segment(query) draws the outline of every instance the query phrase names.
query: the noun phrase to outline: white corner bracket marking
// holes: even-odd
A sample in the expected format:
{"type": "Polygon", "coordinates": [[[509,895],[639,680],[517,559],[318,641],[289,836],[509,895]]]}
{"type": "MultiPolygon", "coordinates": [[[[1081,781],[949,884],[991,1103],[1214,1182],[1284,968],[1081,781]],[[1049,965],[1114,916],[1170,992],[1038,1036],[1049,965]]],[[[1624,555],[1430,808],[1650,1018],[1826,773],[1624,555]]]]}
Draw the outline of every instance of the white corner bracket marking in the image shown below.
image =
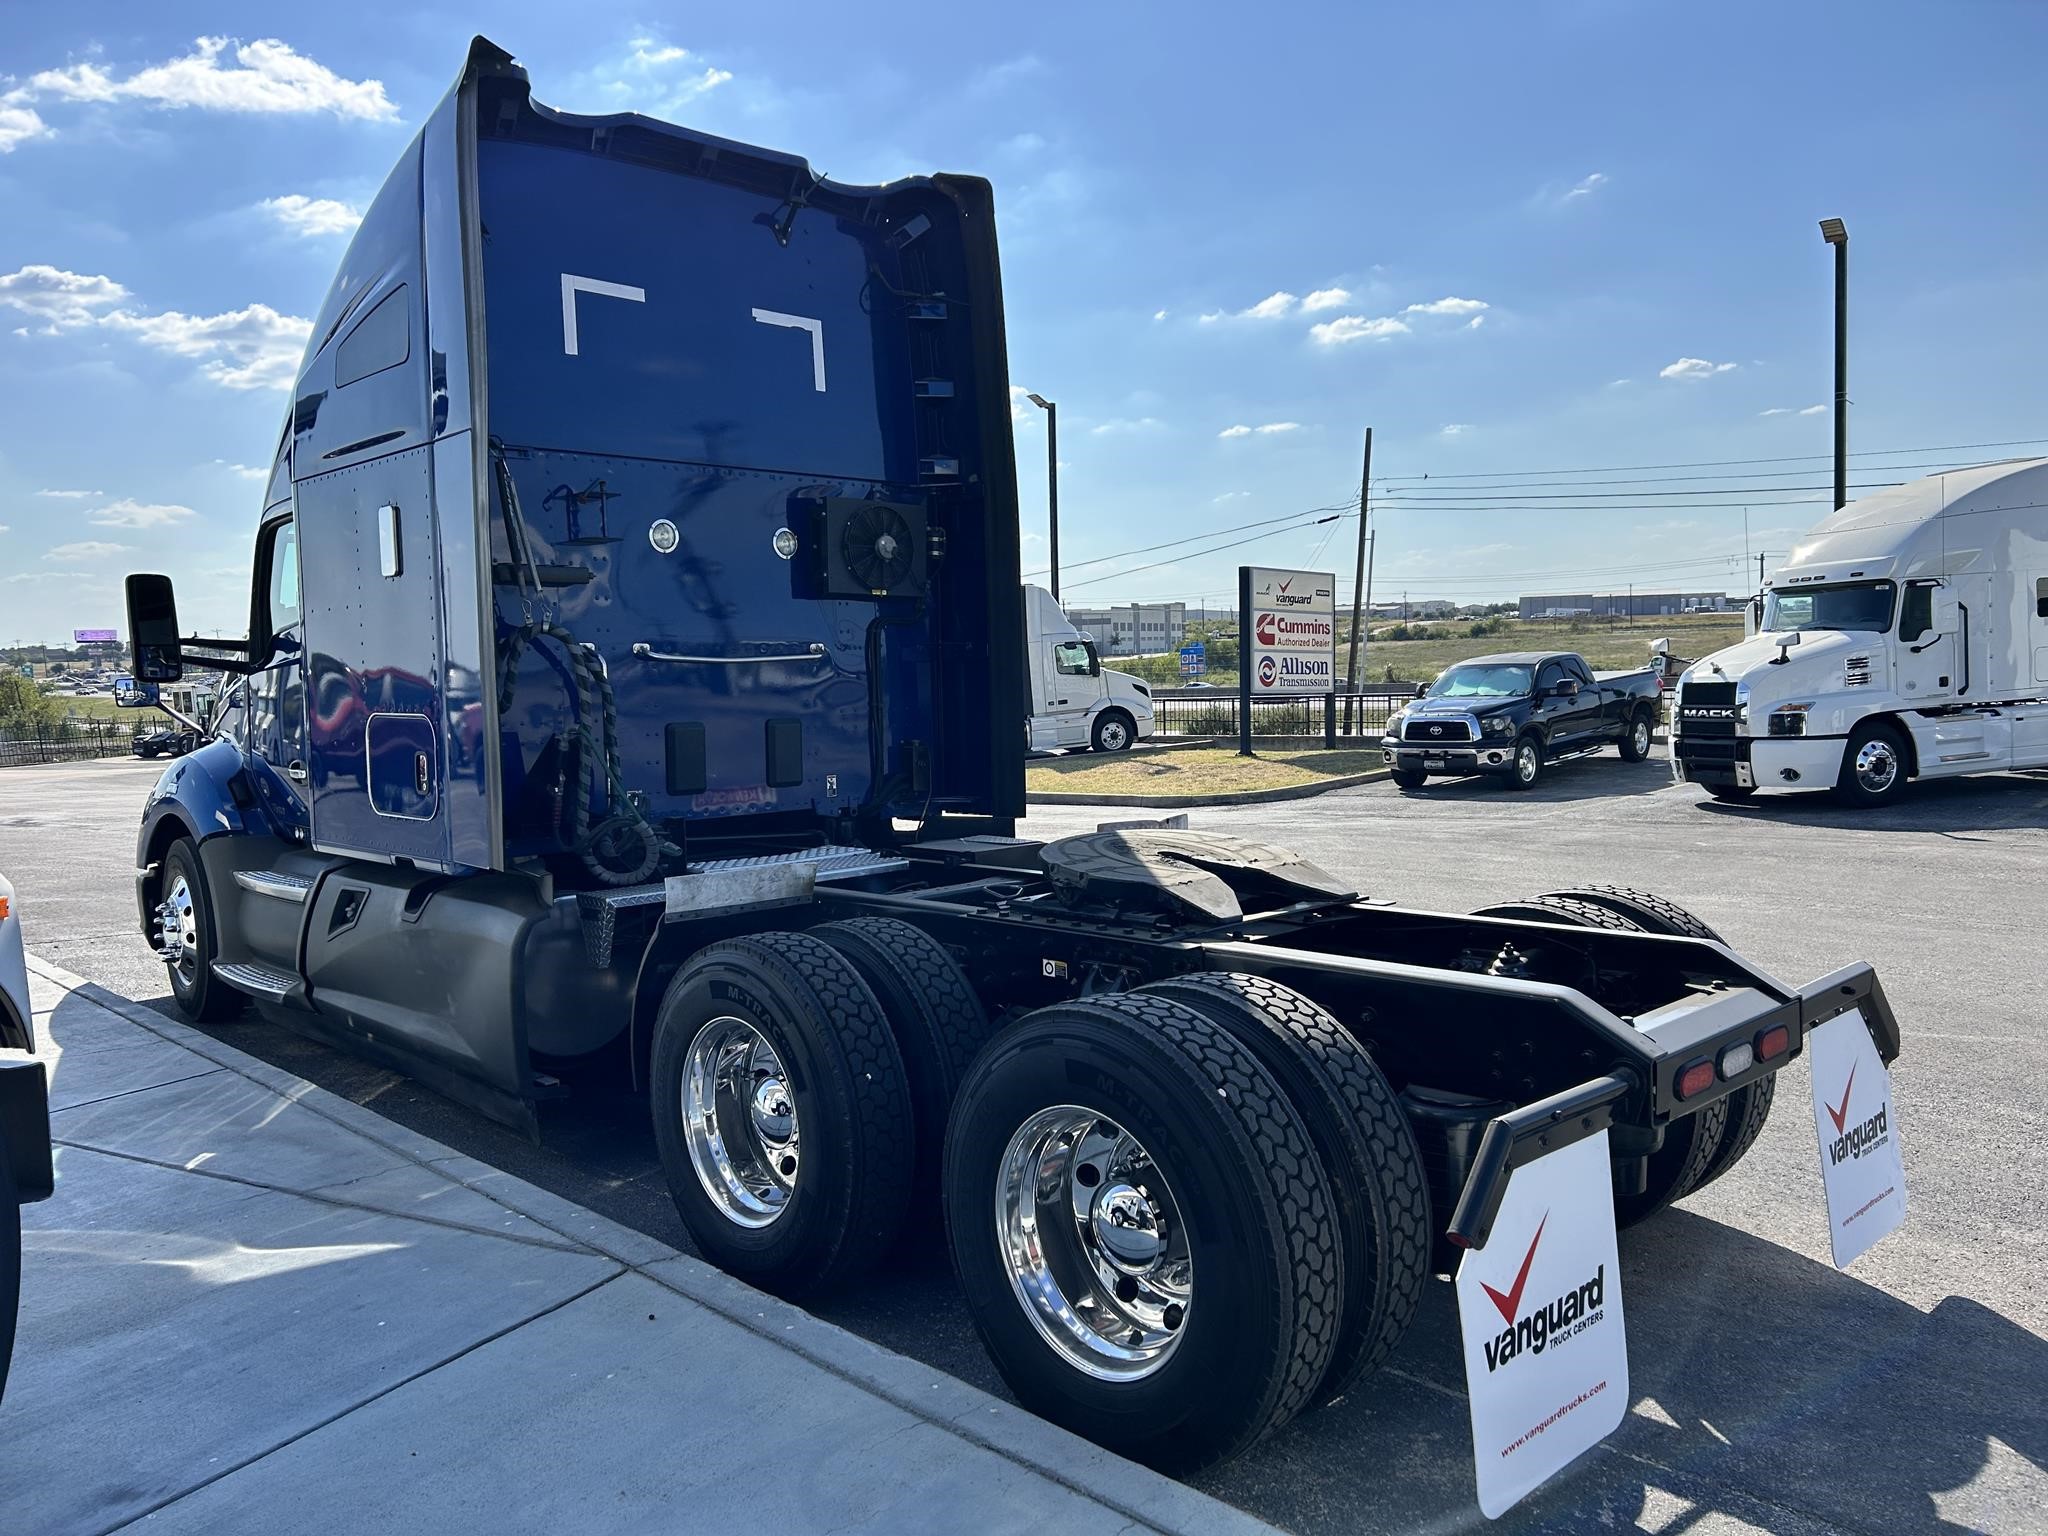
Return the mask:
{"type": "Polygon", "coordinates": [[[822,320],[778,312],[757,307],[751,310],[753,319],[758,323],[804,330],[810,334],[815,392],[826,392],[826,378],[822,320]]]}
{"type": "Polygon", "coordinates": [[[565,354],[571,356],[579,355],[576,295],[581,292],[639,303],[647,301],[644,288],[564,273],[561,277],[563,340],[565,354]]]}

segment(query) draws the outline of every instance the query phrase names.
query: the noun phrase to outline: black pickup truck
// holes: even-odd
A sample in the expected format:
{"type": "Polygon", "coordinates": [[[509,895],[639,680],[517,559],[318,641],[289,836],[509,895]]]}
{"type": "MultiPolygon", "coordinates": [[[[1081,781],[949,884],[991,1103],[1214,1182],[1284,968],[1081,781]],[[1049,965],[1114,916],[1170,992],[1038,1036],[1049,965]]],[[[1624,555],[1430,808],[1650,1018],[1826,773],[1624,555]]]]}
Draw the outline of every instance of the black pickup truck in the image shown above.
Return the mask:
{"type": "Polygon", "coordinates": [[[1416,701],[1393,715],[1381,745],[1397,786],[1410,790],[1421,787],[1430,775],[1497,774],[1518,790],[1533,787],[1549,762],[1613,744],[1630,763],[1647,759],[1660,705],[1661,686],[1657,669],[1594,673],[1579,654],[1566,652],[1515,652],[1470,659],[1454,665],[1417,693],[1416,701]]]}

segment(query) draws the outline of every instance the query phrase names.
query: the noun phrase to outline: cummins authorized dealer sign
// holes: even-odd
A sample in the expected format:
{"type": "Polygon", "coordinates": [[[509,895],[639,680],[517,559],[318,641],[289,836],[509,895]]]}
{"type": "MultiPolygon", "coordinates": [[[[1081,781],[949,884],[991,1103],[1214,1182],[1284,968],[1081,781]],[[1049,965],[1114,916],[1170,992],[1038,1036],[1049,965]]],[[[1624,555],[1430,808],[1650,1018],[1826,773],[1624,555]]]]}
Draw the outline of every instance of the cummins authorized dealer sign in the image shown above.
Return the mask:
{"type": "Polygon", "coordinates": [[[1486,1247],[1463,1256],[1456,1283],[1471,1418],[1478,1503],[1488,1518],[1496,1518],[1619,1425],[1629,1405],[1628,1369],[1607,1132],[1602,1131],[1514,1171],[1486,1247]]]}
{"type": "Polygon", "coordinates": [[[1251,692],[1256,696],[1278,694],[1327,694],[1336,690],[1335,574],[1248,567],[1249,599],[1246,612],[1247,650],[1251,692]]]}

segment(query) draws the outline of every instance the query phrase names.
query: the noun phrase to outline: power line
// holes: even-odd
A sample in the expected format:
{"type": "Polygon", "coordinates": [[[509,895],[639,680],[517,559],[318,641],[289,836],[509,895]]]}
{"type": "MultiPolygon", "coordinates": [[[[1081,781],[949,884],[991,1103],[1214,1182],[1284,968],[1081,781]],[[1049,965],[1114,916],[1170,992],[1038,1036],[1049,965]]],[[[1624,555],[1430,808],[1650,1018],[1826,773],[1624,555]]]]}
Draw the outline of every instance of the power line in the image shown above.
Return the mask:
{"type": "MultiPolygon", "coordinates": [[[[1607,479],[1527,481],[1513,478],[1516,472],[1486,472],[1485,478],[1498,483],[1457,487],[1459,491],[1496,489],[1507,490],[1527,486],[1542,488],[1578,485],[1657,485],[1681,482],[1722,481],[1737,477],[1731,474],[1657,476],[1641,479],[1607,479]]],[[[1889,471],[1912,469],[1926,469],[1942,472],[1984,467],[1982,462],[1936,459],[1863,466],[1867,469],[1889,471]]],[[[1778,472],[1787,475],[1818,477],[1821,483],[1806,489],[1832,490],[1832,469],[1792,469],[1778,472]]],[[[1432,484],[1441,481],[1471,478],[1463,475],[1426,475],[1420,478],[1432,484]]],[[[1528,471],[1529,474],[1568,474],[1573,472],[1528,471]]],[[[1375,479],[1374,484],[1390,483],[1396,476],[1375,479]]]]}
{"type": "MultiPolygon", "coordinates": [[[[1176,564],[1185,559],[1199,559],[1211,554],[1253,543],[1270,536],[1268,533],[1259,533],[1202,550],[1100,576],[1092,577],[1082,582],[1065,584],[1073,588],[1123,579],[1164,566],[1176,564]]],[[[1319,520],[1336,523],[1358,515],[1353,511],[1348,513],[1337,513],[1319,520]]]]}
{"type": "MultiPolygon", "coordinates": [[[[1429,473],[1380,477],[1382,484],[1399,480],[1441,480],[1613,473],[1820,461],[1832,463],[1832,454],[1809,454],[1781,457],[1678,462],[1662,464],[1595,466],[1567,469],[1464,472],[1440,475],[1429,473]]],[[[1848,455],[1853,459],[1896,456],[1906,454],[1944,454],[1990,448],[2048,445],[2048,438],[2042,438],[1880,450],[1865,450],[1848,455]]]]}
{"type": "MultiPolygon", "coordinates": [[[[1212,529],[1190,536],[1081,561],[1064,561],[1061,567],[1063,572],[1110,562],[1248,529],[1266,528],[1278,533],[1293,531],[1287,528],[1273,529],[1274,524],[1296,523],[1304,527],[1314,525],[1302,520],[1312,518],[1321,513],[1344,510],[1348,502],[1292,512],[1274,517],[1212,529]]],[[[1027,577],[1049,574],[1050,567],[1024,573],[1027,577]]]]}

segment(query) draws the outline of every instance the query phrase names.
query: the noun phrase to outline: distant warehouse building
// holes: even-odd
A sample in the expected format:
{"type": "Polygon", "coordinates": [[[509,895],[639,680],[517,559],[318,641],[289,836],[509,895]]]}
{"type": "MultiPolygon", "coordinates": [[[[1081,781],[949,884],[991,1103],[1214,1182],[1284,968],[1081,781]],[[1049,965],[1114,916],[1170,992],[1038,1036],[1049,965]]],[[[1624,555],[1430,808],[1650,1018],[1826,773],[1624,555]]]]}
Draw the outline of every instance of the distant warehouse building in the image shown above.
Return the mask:
{"type": "Polygon", "coordinates": [[[1182,602],[1141,603],[1095,608],[1064,606],[1070,622],[1093,637],[1101,654],[1116,656],[1158,653],[1179,648],[1186,638],[1186,604],[1182,602]]]}
{"type": "Polygon", "coordinates": [[[1678,593],[1674,592],[1626,592],[1618,594],[1587,594],[1523,595],[1519,600],[1519,617],[1524,620],[1584,616],[1666,616],[1705,611],[1718,612],[1737,605],[1721,592],[1678,593]]]}

